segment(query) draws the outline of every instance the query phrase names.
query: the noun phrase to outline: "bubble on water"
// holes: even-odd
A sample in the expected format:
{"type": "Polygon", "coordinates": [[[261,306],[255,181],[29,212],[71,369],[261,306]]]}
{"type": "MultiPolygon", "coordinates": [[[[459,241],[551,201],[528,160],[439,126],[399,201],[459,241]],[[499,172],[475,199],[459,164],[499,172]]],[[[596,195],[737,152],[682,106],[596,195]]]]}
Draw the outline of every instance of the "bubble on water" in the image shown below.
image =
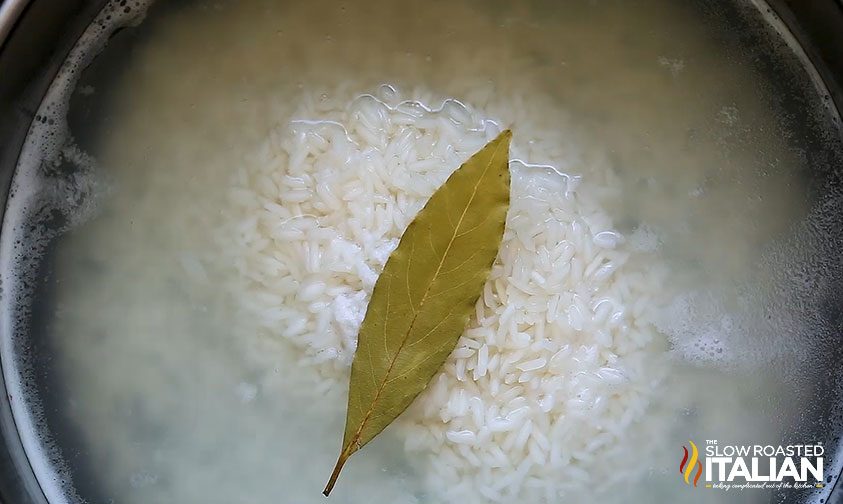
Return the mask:
{"type": "Polygon", "coordinates": [[[131,475],[130,480],[130,486],[133,488],[140,488],[147,487],[153,485],[157,483],[159,479],[158,475],[145,471],[141,471],[131,475]]]}
{"type": "Polygon", "coordinates": [[[254,401],[257,396],[258,392],[258,387],[254,384],[246,382],[240,382],[237,386],[235,390],[236,395],[241,402],[245,404],[254,401]]]}
{"type": "Polygon", "coordinates": [[[685,69],[685,63],[683,59],[677,58],[671,58],[664,56],[660,56],[657,60],[660,66],[667,68],[673,77],[678,76],[680,72],[685,69]]]}
{"type": "Polygon", "coordinates": [[[737,107],[731,106],[724,106],[718,111],[716,119],[719,122],[726,125],[732,125],[736,124],[739,120],[739,111],[737,107]]]}

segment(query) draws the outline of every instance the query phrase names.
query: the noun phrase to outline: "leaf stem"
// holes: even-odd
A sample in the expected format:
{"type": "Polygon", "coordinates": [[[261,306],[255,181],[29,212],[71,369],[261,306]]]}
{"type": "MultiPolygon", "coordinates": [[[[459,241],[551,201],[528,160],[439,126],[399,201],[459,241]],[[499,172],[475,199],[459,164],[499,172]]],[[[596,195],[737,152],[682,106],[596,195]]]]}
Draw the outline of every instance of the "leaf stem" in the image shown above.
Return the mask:
{"type": "Polygon", "coordinates": [[[323,492],[324,497],[328,497],[336,482],[338,478],[343,466],[348,459],[347,450],[343,450],[338,459],[328,482],[323,492]]]}

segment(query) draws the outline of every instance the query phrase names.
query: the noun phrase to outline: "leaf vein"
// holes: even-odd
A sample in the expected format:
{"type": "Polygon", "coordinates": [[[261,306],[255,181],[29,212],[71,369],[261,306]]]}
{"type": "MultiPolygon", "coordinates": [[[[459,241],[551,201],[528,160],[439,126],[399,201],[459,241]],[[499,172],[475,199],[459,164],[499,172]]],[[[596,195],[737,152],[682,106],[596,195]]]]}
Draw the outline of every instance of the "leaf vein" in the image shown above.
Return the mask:
{"type": "Polygon", "coordinates": [[[455,309],[457,308],[455,304],[443,318],[432,328],[420,338],[415,341],[411,342],[407,347],[409,349],[425,340],[427,337],[435,331],[452,316],[455,309]]]}
{"type": "Polygon", "coordinates": [[[427,234],[428,236],[428,243],[431,249],[435,256],[437,252],[433,242],[433,233],[429,231],[427,234]]]}
{"type": "MultiPolygon", "coordinates": [[[[410,308],[415,315],[415,308],[413,304],[412,294],[410,286],[410,269],[415,249],[415,237],[413,236],[410,244],[411,246],[410,255],[409,253],[407,267],[405,271],[405,281],[408,299],[410,308]]],[[[389,317],[388,311],[385,318],[389,317]]]]}
{"type": "Polygon", "coordinates": [[[477,254],[483,250],[482,248],[476,248],[467,258],[454,267],[449,269],[442,272],[441,275],[444,275],[452,273],[460,269],[461,268],[474,258],[477,254]]]}
{"type": "MultiPolygon", "coordinates": [[[[388,341],[387,332],[389,317],[385,315],[383,326],[383,334],[384,350],[388,356],[388,341]]],[[[390,306],[390,296],[391,290],[392,276],[387,276],[386,304],[386,308],[385,313],[388,314],[390,306]]],[[[371,372],[373,380],[373,385],[377,386],[377,379],[374,372],[374,368],[373,366],[371,372]]],[[[371,354],[370,356],[370,365],[371,363],[371,354]]]]}
{"type": "Polygon", "coordinates": [[[488,212],[482,221],[476,225],[469,229],[457,235],[456,238],[461,238],[466,235],[478,229],[486,223],[494,214],[494,212],[488,212]]]}
{"type": "MultiPolygon", "coordinates": [[[[435,351],[431,352],[423,358],[420,362],[416,363],[416,368],[421,367],[422,364],[429,360],[434,356],[441,350],[447,348],[450,342],[446,342],[445,344],[439,346],[435,351]]],[[[409,369],[405,371],[388,380],[387,383],[393,382],[409,373],[414,369],[409,369]]]]}

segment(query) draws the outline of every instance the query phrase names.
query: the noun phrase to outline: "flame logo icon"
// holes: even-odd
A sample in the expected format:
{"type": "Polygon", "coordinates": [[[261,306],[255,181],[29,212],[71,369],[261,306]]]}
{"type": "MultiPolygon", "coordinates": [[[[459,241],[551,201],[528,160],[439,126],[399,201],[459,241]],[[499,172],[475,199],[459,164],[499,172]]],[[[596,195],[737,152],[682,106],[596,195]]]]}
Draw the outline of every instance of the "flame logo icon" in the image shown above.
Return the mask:
{"type": "Polygon", "coordinates": [[[683,475],[685,484],[690,484],[690,477],[696,468],[696,473],[693,479],[693,485],[695,488],[702,473],[702,468],[701,463],[698,459],[699,455],[697,447],[693,442],[689,440],[689,443],[691,447],[690,460],[689,459],[689,450],[683,445],[684,454],[679,467],[679,473],[683,475]]]}

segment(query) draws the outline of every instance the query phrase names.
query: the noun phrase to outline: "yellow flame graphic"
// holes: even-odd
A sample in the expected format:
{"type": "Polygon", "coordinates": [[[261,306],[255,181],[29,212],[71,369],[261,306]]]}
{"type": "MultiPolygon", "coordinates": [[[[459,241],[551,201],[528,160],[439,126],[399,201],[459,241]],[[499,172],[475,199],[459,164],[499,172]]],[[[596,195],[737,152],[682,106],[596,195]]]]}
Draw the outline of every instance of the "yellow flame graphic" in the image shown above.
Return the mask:
{"type": "Polygon", "coordinates": [[[685,468],[684,475],[684,480],[686,484],[689,484],[689,478],[698,461],[698,451],[697,447],[693,442],[689,440],[691,448],[691,455],[689,460],[685,468]]]}

